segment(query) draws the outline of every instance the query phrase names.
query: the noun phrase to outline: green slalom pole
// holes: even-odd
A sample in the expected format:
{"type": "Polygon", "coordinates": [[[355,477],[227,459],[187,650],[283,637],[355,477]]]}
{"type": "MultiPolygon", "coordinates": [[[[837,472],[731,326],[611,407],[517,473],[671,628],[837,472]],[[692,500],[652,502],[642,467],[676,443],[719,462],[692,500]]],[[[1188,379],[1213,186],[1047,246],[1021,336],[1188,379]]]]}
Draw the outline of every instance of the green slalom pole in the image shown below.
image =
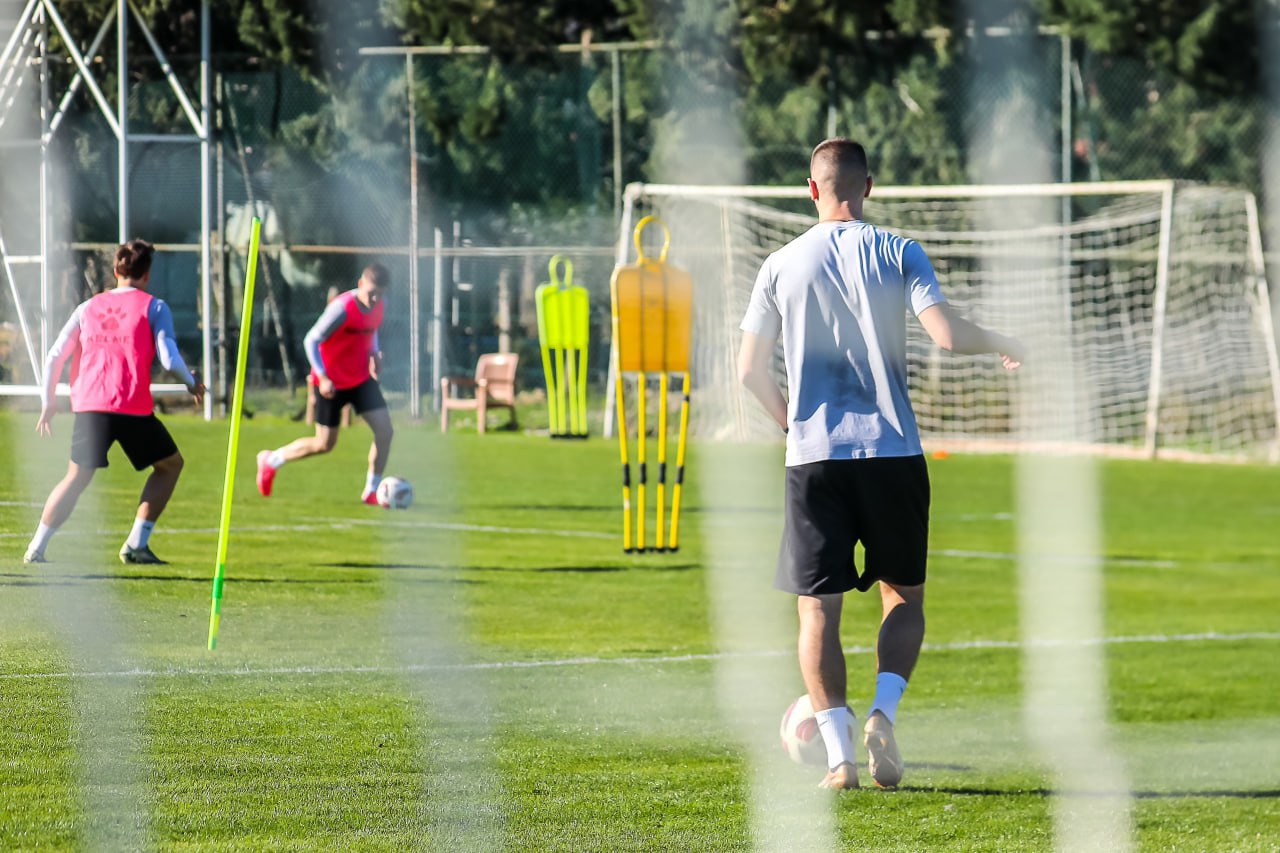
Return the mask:
{"type": "Polygon", "coordinates": [[[243,403],[244,385],[252,317],[253,300],[260,239],[261,219],[253,217],[244,291],[244,305],[242,313],[228,445],[227,457],[213,588],[208,640],[208,648],[213,651],[217,645],[228,543],[235,471],[243,403]]]}

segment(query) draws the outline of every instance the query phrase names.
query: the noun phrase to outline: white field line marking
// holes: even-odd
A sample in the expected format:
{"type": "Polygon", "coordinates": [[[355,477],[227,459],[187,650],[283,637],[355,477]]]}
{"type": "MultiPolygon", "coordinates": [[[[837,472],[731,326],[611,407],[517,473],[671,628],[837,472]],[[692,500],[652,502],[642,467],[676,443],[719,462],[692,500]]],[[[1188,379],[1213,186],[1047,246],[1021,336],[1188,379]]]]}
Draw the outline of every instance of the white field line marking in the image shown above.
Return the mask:
{"type": "MultiPolygon", "coordinates": [[[[178,668],[163,670],[141,669],[87,672],[0,673],[0,681],[72,678],[99,678],[294,675],[333,674],[405,674],[436,671],[457,671],[508,670],[578,666],[672,664],[724,660],[734,658],[770,658],[794,655],[794,649],[740,653],[697,653],[656,656],[634,656],[611,658],[588,656],[558,659],[394,666],[319,666],[207,669],[178,668]]],[[[1170,635],[1140,635],[1099,638],[1079,642],[1037,641],[1030,644],[1040,646],[1071,645],[1116,645],[1146,643],[1265,641],[1280,641],[1280,632],[1250,632],[1236,633],[1202,632],[1170,635]]],[[[924,644],[924,651],[1017,650],[1026,644],[1016,640],[973,640],[950,643],[924,644]]],[[[873,653],[872,646],[852,646],[845,649],[846,655],[873,653]]]]}
{"type": "MultiPolygon", "coordinates": [[[[1008,561],[1016,561],[1021,559],[1021,555],[1013,553],[962,550],[954,549],[930,549],[929,554],[933,555],[960,558],[969,558],[1008,561]]],[[[1178,568],[1182,563],[1173,560],[1124,557],[1111,557],[1101,554],[1099,557],[1105,564],[1160,568],[1178,568]]],[[[1092,555],[1083,555],[1076,557],[1069,555],[1056,555],[1053,559],[1069,563],[1079,559],[1093,559],[1092,555]]]]}
{"type": "Polygon", "coordinates": [[[408,529],[424,527],[434,529],[468,532],[497,533],[584,538],[617,539],[619,534],[591,531],[528,528],[458,523],[403,521],[405,522],[368,519],[351,519],[347,524],[358,525],[395,527],[408,529]]]}
{"type": "MultiPolygon", "coordinates": [[[[379,520],[352,519],[340,522],[321,522],[287,525],[252,525],[232,524],[232,533],[257,532],[309,532],[339,530],[349,530],[358,525],[389,527],[409,529],[422,528],[463,532],[601,539],[617,539],[617,534],[594,531],[584,531],[510,527],[500,526],[422,521],[410,521],[402,522],[379,520]]],[[[161,526],[159,532],[171,534],[200,534],[215,535],[220,531],[216,528],[179,528],[161,526]]],[[[120,531],[101,529],[94,531],[62,531],[59,537],[78,536],[111,535],[120,531]]],[[[2,532],[0,539],[30,538],[30,533],[2,532]]]]}
{"type": "Polygon", "coordinates": [[[983,513],[979,514],[973,513],[943,514],[931,515],[932,520],[941,522],[954,521],[974,522],[979,521],[1010,521],[1014,519],[1014,515],[1009,512],[998,512],[996,513],[983,513]]]}
{"type": "MultiPolygon", "coordinates": [[[[264,532],[313,532],[323,530],[339,530],[350,529],[351,525],[347,523],[334,522],[326,524],[266,525],[233,525],[233,531],[264,532]]],[[[74,537],[107,536],[120,533],[118,529],[108,529],[100,528],[96,530],[59,531],[59,538],[74,537]]],[[[214,535],[220,532],[217,528],[188,528],[160,527],[161,533],[180,534],[205,534],[214,535]]],[[[6,532],[0,534],[0,538],[29,538],[31,534],[6,532]]]]}
{"type": "MultiPolygon", "coordinates": [[[[466,532],[601,539],[615,539],[617,534],[594,531],[579,531],[436,522],[406,522],[355,519],[341,522],[320,522],[286,525],[233,525],[233,532],[306,532],[348,530],[357,525],[405,528],[423,528],[466,532]]],[[[930,549],[930,555],[956,558],[1016,561],[1021,557],[1014,553],[950,549],[930,549]]],[[[1180,561],[1118,557],[1114,558],[1103,555],[1102,560],[1109,564],[1162,568],[1179,568],[1180,561]]],[[[218,528],[184,528],[162,527],[162,533],[190,535],[217,535],[218,528]]],[[[95,531],[61,531],[60,537],[76,536],[113,535],[118,530],[99,529],[95,531]]],[[[0,532],[0,539],[30,538],[30,533],[0,532]]],[[[1063,561],[1071,561],[1071,556],[1062,556],[1063,561]]]]}

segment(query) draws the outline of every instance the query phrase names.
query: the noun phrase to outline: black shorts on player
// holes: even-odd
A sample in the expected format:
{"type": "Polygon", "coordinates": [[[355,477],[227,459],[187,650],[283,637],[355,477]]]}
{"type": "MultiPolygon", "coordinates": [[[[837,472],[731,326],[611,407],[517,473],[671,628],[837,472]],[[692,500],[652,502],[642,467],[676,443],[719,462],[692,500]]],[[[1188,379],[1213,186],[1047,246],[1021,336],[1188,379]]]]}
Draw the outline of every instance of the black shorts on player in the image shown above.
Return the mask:
{"type": "Polygon", "coordinates": [[[371,378],[352,388],[336,390],[333,398],[327,398],[317,392],[314,419],[317,425],[333,428],[340,425],[342,409],[348,404],[352,405],[358,414],[388,407],[376,379],[371,378]]]}
{"type": "Polygon", "coordinates": [[[840,594],[851,590],[867,591],[878,579],[906,587],[925,583],[930,489],[926,463],[923,456],[820,461],[786,468],[785,524],[774,587],[798,595],[840,594]],[[854,561],[854,546],[860,542],[865,552],[863,570],[860,575],[854,561]]]}
{"type": "Polygon", "coordinates": [[[82,468],[108,468],[108,452],[113,443],[118,442],[135,469],[140,471],[178,452],[178,447],[161,421],[154,415],[130,415],[106,412],[77,412],[75,416],[71,446],[71,460],[82,468]]]}

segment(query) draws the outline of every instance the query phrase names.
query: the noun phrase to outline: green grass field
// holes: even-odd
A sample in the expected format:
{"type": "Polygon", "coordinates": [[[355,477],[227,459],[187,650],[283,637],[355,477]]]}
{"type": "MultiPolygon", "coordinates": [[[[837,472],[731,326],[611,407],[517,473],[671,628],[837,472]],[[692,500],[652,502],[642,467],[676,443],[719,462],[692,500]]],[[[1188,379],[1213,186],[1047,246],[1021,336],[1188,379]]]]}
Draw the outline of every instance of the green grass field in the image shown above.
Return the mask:
{"type": "MultiPolygon", "coordinates": [[[[797,815],[829,808],[841,850],[1052,851],[1054,808],[1090,809],[1090,796],[1056,797],[1053,778],[1023,733],[1012,459],[961,455],[930,463],[934,492],[928,646],[903,703],[897,731],[909,769],[899,791],[819,792],[820,771],[790,764],[776,747],[777,717],[802,689],[793,659],[794,601],[770,589],[780,521],[780,448],[693,445],[679,554],[632,556],[621,554],[617,451],[614,442],[561,443],[517,433],[449,433],[400,424],[390,470],[416,484],[416,506],[394,513],[357,505],[368,433],[358,426],[330,457],[283,468],[270,501],[253,489],[253,452],[299,435],[299,425],[261,417],[244,424],[220,648],[205,647],[227,426],[175,415],[168,420],[189,464],[152,544],[171,566],[123,567],[116,559],[142,481],[117,451],[50,549],[48,566],[24,567],[20,559],[46,493],[64,470],[71,417],[60,416],[52,441],[33,436],[34,415],[0,415],[0,849],[712,850],[815,849],[797,815]]],[[[1280,849],[1280,469],[1159,463],[1103,462],[1106,659],[1113,742],[1128,771],[1136,848],[1151,851],[1272,851],[1280,849]]],[[[861,717],[870,698],[878,599],[861,595],[845,608],[852,705],[861,717]]]]}

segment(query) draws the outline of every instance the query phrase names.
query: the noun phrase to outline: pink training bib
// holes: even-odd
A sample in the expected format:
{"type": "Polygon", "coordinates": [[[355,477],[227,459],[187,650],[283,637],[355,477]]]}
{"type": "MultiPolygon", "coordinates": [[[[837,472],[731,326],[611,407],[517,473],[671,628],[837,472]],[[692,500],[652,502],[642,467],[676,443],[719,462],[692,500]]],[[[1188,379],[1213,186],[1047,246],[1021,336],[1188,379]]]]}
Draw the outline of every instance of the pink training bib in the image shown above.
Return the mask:
{"type": "Polygon", "coordinates": [[[148,319],[148,311],[153,297],[143,290],[105,291],[89,300],[81,314],[79,333],[80,348],[71,368],[71,401],[74,412],[106,412],[131,415],[149,415],[155,410],[150,388],[152,366],[155,355],[154,334],[148,319]]]}

